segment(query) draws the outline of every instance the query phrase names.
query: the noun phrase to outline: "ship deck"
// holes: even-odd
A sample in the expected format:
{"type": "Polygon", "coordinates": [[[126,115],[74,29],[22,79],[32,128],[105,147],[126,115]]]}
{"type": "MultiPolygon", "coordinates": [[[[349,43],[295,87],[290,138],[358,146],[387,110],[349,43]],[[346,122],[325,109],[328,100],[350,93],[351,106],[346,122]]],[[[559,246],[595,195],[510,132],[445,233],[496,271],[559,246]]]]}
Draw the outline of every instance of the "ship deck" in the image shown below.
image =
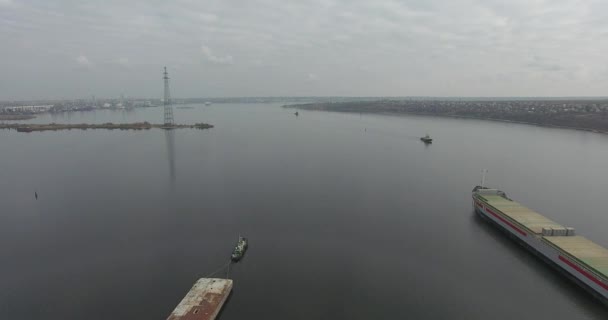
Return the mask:
{"type": "Polygon", "coordinates": [[[200,278],[194,285],[166,320],[211,320],[215,319],[231,291],[233,283],[231,279],[207,278],[200,278]]]}
{"type": "Polygon", "coordinates": [[[498,195],[479,195],[486,203],[500,211],[503,214],[526,228],[530,231],[536,234],[541,234],[543,228],[562,228],[564,227],[540,214],[522,205],[517,202],[506,199],[498,195]]]}
{"type": "Polygon", "coordinates": [[[608,279],[608,250],[605,248],[581,236],[545,236],[542,238],[552,245],[566,253],[568,256],[589,267],[596,273],[600,275],[605,279],[608,279]]]}
{"type": "MultiPolygon", "coordinates": [[[[571,235],[571,236],[562,235],[560,236],[541,236],[545,243],[557,249],[564,255],[603,279],[608,280],[608,250],[584,237],[571,235]]],[[[488,194],[476,195],[489,206],[494,208],[504,216],[510,219],[520,226],[540,236],[543,228],[565,228],[540,214],[516,202],[504,198],[499,195],[488,194]]]]}

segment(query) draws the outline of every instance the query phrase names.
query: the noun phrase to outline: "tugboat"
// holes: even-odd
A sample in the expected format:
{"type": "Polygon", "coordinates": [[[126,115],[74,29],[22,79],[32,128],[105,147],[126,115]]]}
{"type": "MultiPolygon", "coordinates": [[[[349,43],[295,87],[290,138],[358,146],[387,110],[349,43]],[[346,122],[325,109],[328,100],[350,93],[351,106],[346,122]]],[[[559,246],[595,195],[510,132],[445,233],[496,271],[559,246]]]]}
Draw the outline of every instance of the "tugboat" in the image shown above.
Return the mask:
{"type": "Polygon", "coordinates": [[[239,239],[233,251],[231,256],[231,260],[235,262],[239,261],[243,256],[248,246],[247,239],[239,235],[239,239]]]}
{"type": "Polygon", "coordinates": [[[426,144],[431,144],[433,139],[427,134],[426,135],[426,136],[420,138],[420,140],[424,142],[426,144]]]}

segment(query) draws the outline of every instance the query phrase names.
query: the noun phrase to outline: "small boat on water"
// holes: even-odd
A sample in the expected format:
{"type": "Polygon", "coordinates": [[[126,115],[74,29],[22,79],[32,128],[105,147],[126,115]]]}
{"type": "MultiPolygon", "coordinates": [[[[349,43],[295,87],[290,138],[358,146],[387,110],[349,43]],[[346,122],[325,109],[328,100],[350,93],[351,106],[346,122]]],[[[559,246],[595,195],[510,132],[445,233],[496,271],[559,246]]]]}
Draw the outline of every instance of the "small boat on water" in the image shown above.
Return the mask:
{"type": "Polygon", "coordinates": [[[31,132],[34,130],[30,127],[18,127],[16,128],[17,132],[31,132]]]}
{"type": "Polygon", "coordinates": [[[248,246],[247,239],[239,235],[239,239],[232,253],[231,258],[232,261],[239,261],[243,256],[248,246]]]}
{"type": "Polygon", "coordinates": [[[420,138],[420,140],[427,144],[428,144],[432,143],[432,139],[433,140],[427,133],[426,136],[420,138]]]}

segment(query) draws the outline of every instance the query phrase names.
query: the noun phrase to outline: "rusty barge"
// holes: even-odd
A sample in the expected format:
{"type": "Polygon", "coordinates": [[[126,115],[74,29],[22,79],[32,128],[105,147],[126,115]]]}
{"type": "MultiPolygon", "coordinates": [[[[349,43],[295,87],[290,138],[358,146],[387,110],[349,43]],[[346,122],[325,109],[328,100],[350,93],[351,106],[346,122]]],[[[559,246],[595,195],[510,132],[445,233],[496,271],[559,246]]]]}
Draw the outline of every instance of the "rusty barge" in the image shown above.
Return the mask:
{"type": "Polygon", "coordinates": [[[200,278],[194,285],[169,316],[166,320],[214,320],[222,308],[232,289],[233,283],[232,279],[208,278],[200,278]]]}

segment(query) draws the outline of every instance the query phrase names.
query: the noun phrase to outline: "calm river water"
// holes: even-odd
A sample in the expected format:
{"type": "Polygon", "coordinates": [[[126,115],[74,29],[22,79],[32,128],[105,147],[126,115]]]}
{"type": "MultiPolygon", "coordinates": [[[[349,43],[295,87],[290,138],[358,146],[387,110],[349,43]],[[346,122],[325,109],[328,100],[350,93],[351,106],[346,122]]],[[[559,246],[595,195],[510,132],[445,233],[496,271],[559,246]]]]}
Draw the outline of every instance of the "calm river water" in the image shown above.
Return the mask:
{"type": "MultiPolygon", "coordinates": [[[[217,104],[173,111],[177,123],[207,122],[217,126],[212,130],[76,131],[21,133],[0,130],[0,313],[2,319],[165,319],[197,278],[212,272],[226,262],[239,234],[250,238],[250,249],[242,262],[230,268],[235,287],[220,319],[608,319],[608,309],[474,215],[471,204],[471,188],[480,181],[480,169],[489,169],[486,185],[503,189],[515,199],[608,248],[608,165],[608,135],[476,120],[300,111],[299,117],[275,104],[217,104]],[[418,140],[427,132],[437,140],[427,147],[418,140]]],[[[32,122],[161,122],[161,107],[128,111],[100,111],[41,117],[32,122]]]]}

